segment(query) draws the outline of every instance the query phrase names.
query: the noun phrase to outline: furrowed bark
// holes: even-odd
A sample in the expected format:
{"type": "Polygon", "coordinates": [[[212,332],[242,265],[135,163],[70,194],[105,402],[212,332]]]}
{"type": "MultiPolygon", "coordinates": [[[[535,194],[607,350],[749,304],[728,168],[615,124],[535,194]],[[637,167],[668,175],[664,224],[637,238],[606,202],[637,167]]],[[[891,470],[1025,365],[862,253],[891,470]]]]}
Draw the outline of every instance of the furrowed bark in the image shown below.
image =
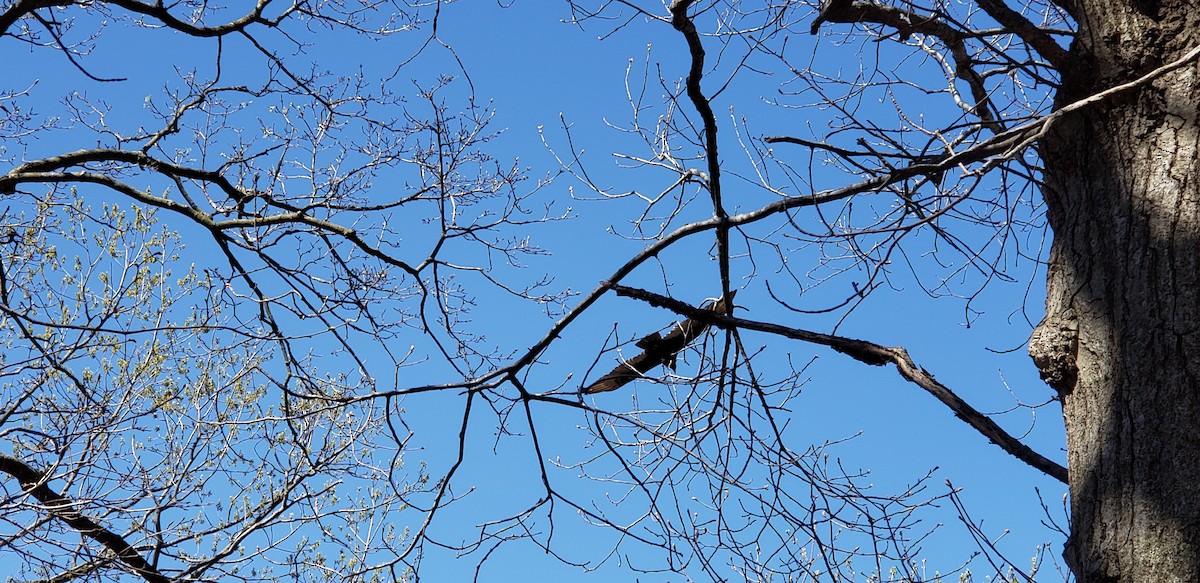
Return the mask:
{"type": "MultiPolygon", "coordinates": [[[[1048,275],[1047,315],[1030,344],[1031,356],[1062,396],[1069,454],[1072,532],[1064,554],[1079,582],[1200,581],[1200,406],[1200,191],[1200,75],[1194,62],[1136,89],[1074,113],[1046,134],[1039,144],[1045,163],[1045,196],[1054,237],[1048,275]]],[[[1200,43],[1200,16],[1193,2],[1096,2],[1075,2],[1080,29],[1063,72],[1060,105],[1129,80],[1189,52],[1200,43]]]]}

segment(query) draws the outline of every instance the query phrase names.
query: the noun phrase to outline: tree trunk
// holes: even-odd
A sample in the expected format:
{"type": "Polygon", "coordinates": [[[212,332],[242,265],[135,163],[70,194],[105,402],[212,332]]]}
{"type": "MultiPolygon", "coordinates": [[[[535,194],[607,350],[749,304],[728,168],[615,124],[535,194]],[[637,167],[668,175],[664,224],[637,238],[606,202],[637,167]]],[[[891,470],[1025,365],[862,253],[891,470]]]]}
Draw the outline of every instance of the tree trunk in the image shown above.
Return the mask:
{"type": "MultiPolygon", "coordinates": [[[[1143,87],[1080,112],[1058,127],[1039,144],[1045,164],[1045,195],[1054,236],[1048,279],[1047,317],[1031,337],[1030,351],[1045,377],[1062,395],[1069,461],[1072,529],[1064,556],[1080,582],[1200,581],[1200,357],[1200,227],[1200,75],[1194,62],[1143,87]]],[[[1200,42],[1200,9],[1192,2],[1083,1],[1075,3],[1080,30],[1063,76],[1058,103],[1064,104],[1145,74],[1183,54],[1200,42]]]]}

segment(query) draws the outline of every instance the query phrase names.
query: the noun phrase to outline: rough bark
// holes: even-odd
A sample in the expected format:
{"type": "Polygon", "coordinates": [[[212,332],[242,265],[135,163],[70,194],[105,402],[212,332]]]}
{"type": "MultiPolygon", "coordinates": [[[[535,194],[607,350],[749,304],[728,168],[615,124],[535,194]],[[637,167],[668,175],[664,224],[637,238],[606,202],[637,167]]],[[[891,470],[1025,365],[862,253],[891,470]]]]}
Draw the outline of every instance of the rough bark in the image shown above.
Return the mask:
{"type": "MultiPolygon", "coordinates": [[[[1055,238],[1048,278],[1047,318],[1037,329],[1029,348],[1045,377],[1062,395],[1067,438],[1073,532],[1064,555],[1080,582],[1200,581],[1200,357],[1200,219],[1200,71],[1192,64],[1160,78],[1149,85],[1073,115],[1040,142],[1045,168],[1045,197],[1055,238]]],[[[1071,10],[1079,19],[1079,32],[1064,69],[1059,103],[1066,103],[1129,80],[1179,56],[1200,43],[1200,11],[1194,2],[1139,2],[1077,1],[1071,10]]]]}
{"type": "MultiPolygon", "coordinates": [[[[661,336],[656,332],[641,339],[636,345],[644,351],[626,361],[621,362],[611,371],[593,383],[581,389],[581,393],[588,394],[613,391],[622,387],[655,368],[664,364],[673,370],[677,354],[703,335],[709,327],[708,323],[691,318],[684,321],[676,323],[665,337],[661,336]]],[[[724,314],[728,311],[729,302],[723,298],[705,305],[702,309],[724,314]]],[[[737,290],[733,290],[728,296],[728,300],[732,300],[737,290]]]]}

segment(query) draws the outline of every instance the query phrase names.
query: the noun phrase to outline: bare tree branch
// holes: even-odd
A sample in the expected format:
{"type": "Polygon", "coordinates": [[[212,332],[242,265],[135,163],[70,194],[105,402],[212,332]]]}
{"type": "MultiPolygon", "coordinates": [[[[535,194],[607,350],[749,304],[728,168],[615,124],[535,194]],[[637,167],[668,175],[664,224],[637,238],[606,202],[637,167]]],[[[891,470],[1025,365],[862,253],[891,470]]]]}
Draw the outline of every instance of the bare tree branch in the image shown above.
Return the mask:
{"type": "Polygon", "coordinates": [[[980,118],[984,126],[995,132],[1003,131],[1003,127],[993,111],[989,93],[979,72],[974,69],[975,62],[967,49],[967,34],[947,24],[932,14],[920,14],[914,11],[891,6],[856,0],[831,0],[823,9],[813,24],[812,33],[816,33],[821,23],[867,23],[880,24],[898,31],[903,39],[913,34],[927,35],[936,38],[948,47],[955,63],[955,75],[967,82],[974,98],[973,113],[980,118]]]}
{"type": "Polygon", "coordinates": [[[73,4],[75,0],[18,0],[2,13],[0,13],[0,36],[9,35],[9,28],[20,19],[30,14],[39,9],[56,6],[68,6],[73,4]]]}
{"type": "MultiPolygon", "coordinates": [[[[708,324],[697,320],[690,319],[673,325],[671,331],[664,337],[655,332],[639,340],[637,346],[644,351],[619,364],[611,371],[593,383],[583,388],[581,392],[587,394],[612,391],[618,389],[658,366],[665,365],[674,370],[676,355],[701,336],[708,328],[708,324]]],[[[702,309],[724,314],[730,313],[732,299],[737,290],[733,290],[728,296],[705,305],[702,309]]]]}
{"type": "Polygon", "coordinates": [[[0,472],[4,472],[15,479],[27,493],[37,499],[50,514],[61,520],[81,534],[98,542],[114,554],[137,575],[151,583],[168,583],[172,580],[165,576],[150,564],[121,536],[100,525],[76,509],[76,503],[56,492],[49,487],[50,475],[34,469],[24,462],[12,456],[0,453],[0,472]]]}
{"type": "Polygon", "coordinates": [[[933,376],[914,362],[903,347],[887,347],[867,341],[798,329],[771,323],[754,321],[695,308],[683,302],[644,290],[610,283],[609,287],[618,294],[640,299],[658,307],[664,307],[698,321],[725,329],[741,329],[765,332],[829,347],[868,365],[879,366],[890,363],[895,365],[901,376],[925,390],[944,404],[959,418],[1006,452],[1023,462],[1065,484],[1068,480],[1066,468],[1034,451],[1004,430],[987,416],[972,407],[950,389],[936,380],[933,376]]]}
{"type": "Polygon", "coordinates": [[[979,5],[993,18],[1004,27],[1020,37],[1040,54],[1055,68],[1061,71],[1067,64],[1067,51],[1058,44],[1049,33],[1043,30],[1014,10],[1004,0],[978,0],[979,5]]]}

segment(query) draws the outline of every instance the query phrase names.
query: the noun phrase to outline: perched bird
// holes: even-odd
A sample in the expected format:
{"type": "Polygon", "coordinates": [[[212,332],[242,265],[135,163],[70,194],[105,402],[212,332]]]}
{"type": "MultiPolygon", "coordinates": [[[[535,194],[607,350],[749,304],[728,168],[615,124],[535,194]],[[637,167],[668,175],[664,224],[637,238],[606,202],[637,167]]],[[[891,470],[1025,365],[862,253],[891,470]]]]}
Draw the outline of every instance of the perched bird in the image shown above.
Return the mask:
{"type": "MultiPolygon", "coordinates": [[[[675,325],[665,337],[656,332],[644,337],[636,343],[636,347],[644,349],[641,353],[626,361],[620,363],[611,371],[590,385],[581,389],[581,393],[588,394],[606,392],[618,389],[658,366],[665,365],[674,371],[678,353],[704,334],[710,324],[693,319],[689,319],[675,325]]],[[[725,314],[727,302],[732,300],[737,290],[732,290],[728,297],[708,304],[702,308],[720,314],[725,314]]]]}

